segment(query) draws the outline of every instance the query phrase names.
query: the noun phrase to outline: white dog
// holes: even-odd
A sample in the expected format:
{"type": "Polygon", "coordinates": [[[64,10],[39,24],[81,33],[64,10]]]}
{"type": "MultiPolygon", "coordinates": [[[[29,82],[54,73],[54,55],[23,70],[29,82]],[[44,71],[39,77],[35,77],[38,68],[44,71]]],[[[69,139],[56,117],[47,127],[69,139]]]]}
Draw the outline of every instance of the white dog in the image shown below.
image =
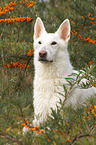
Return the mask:
{"type": "MultiPolygon", "coordinates": [[[[47,33],[43,24],[42,20],[38,17],[35,24],[34,33],[34,50],[35,48],[34,57],[35,72],[34,85],[34,110],[35,118],[33,122],[34,126],[38,125],[43,122],[47,120],[47,116],[52,114],[51,113],[51,108],[56,110],[56,103],[57,105],[60,99],[64,102],[64,97],[62,96],[58,93],[57,92],[63,93],[64,94],[63,84],[67,83],[65,78],[70,74],[74,72],[74,71],[69,59],[69,55],[67,49],[68,42],[70,38],[70,23],[68,19],[65,20],[60,26],[58,30],[54,33],[47,33]]],[[[67,100],[66,103],[67,105],[71,104],[74,106],[80,104],[82,104],[85,100],[87,98],[94,94],[96,94],[96,87],[92,87],[88,89],[82,89],[76,88],[71,95],[67,100]]]]}

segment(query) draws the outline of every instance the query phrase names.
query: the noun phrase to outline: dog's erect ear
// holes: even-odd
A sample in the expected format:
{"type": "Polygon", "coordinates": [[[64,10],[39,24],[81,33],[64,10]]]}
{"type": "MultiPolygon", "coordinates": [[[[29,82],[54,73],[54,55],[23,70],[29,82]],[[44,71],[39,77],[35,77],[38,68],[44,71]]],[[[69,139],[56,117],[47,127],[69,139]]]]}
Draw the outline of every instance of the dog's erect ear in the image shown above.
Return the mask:
{"type": "Polygon", "coordinates": [[[67,19],[63,21],[59,28],[56,32],[57,33],[60,35],[60,39],[61,38],[67,42],[69,41],[70,37],[70,32],[71,28],[70,27],[70,23],[68,19],[67,19]]]}
{"type": "Polygon", "coordinates": [[[36,22],[34,28],[34,40],[36,40],[39,36],[40,38],[41,33],[46,32],[44,25],[41,19],[38,17],[36,20],[36,22]]]}

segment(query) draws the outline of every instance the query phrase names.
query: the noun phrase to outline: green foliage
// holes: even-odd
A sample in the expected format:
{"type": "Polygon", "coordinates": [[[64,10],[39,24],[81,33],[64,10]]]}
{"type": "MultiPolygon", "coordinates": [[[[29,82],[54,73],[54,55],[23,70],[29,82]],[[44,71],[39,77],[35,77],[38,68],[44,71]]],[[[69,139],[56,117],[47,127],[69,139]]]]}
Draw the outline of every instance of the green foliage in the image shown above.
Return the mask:
{"type": "MultiPolygon", "coordinates": [[[[63,144],[67,145],[74,143],[80,144],[84,142],[84,144],[88,144],[91,140],[91,143],[94,143],[96,139],[95,132],[96,134],[95,130],[96,130],[94,126],[96,120],[93,114],[89,111],[88,112],[88,107],[84,108],[84,107],[79,108],[76,110],[75,110],[71,107],[67,107],[69,108],[63,108],[62,112],[61,114],[58,108],[57,113],[57,115],[53,110],[52,115],[54,118],[55,119],[49,118],[48,122],[46,122],[45,126],[44,130],[45,129],[46,134],[49,138],[50,142],[50,144],[63,144]],[[93,138],[92,140],[91,136],[95,136],[94,140],[93,138]],[[47,125],[50,129],[46,128],[47,125]],[[93,131],[91,130],[92,128],[93,130],[93,131]],[[90,117],[87,116],[89,115],[90,117]]],[[[89,102],[89,107],[90,105],[90,103],[89,102]]],[[[89,101],[90,102],[92,101],[93,100],[89,101]]],[[[94,103],[93,104],[94,106],[94,103]]]]}
{"type": "MultiPolygon", "coordinates": [[[[15,0],[17,6],[11,7],[15,9],[0,16],[0,20],[5,18],[8,19],[20,17],[29,17],[34,19],[29,22],[18,22],[12,23],[0,22],[0,144],[5,145],[9,144],[34,145],[50,144],[55,145],[68,145],[74,144],[78,145],[85,144],[95,144],[96,140],[96,111],[94,107],[96,104],[96,99],[91,98],[86,105],[86,107],[82,106],[76,110],[71,107],[63,107],[65,102],[60,101],[61,109],[57,107],[57,113],[52,109],[52,117],[49,117],[47,122],[40,126],[40,130],[43,129],[45,133],[41,133],[37,135],[31,131],[27,132],[26,135],[22,134],[22,124],[28,120],[31,127],[34,114],[33,103],[33,82],[33,76],[34,71],[33,60],[33,55],[28,55],[28,52],[33,51],[33,27],[36,17],[40,16],[44,22],[47,32],[55,32],[58,28],[62,21],[67,18],[70,19],[72,29],[71,34],[71,39],[69,43],[68,49],[70,54],[70,58],[73,65],[78,69],[84,67],[84,71],[79,71],[79,74],[75,73],[70,76],[66,79],[68,83],[68,87],[62,84],[64,88],[66,100],[73,88],[78,86],[82,88],[87,88],[96,85],[96,79],[95,81],[96,74],[96,68],[94,67],[96,63],[96,49],[95,45],[96,41],[94,41],[96,32],[95,27],[96,26],[95,19],[95,0],[86,0],[80,1],[62,0],[56,1],[52,0],[39,2],[38,0],[34,1],[34,6],[27,8],[25,0],[20,2],[15,0]],[[19,65],[23,65],[23,67],[16,66],[12,68],[12,64],[19,61],[19,65]],[[85,77],[88,81],[87,83],[78,83],[85,77]],[[9,65],[11,67],[6,68],[5,65],[9,65]],[[95,76],[95,77],[91,77],[90,73],[95,76]],[[73,79],[69,77],[74,76],[74,79],[73,79]],[[29,64],[29,70],[27,67],[29,64]],[[93,63],[93,65],[89,64],[93,63]]],[[[0,2],[0,7],[3,8],[12,1],[8,0],[1,1],[0,2]]],[[[31,1],[28,0],[27,4],[31,1]]],[[[60,91],[58,93],[62,95],[60,91]]]]}

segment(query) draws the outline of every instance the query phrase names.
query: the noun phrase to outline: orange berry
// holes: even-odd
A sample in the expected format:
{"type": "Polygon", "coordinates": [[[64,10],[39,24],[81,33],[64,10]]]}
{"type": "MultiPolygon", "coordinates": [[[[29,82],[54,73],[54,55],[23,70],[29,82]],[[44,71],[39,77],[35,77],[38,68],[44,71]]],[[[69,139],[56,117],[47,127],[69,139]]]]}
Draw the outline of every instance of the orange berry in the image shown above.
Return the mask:
{"type": "Polygon", "coordinates": [[[89,66],[94,63],[91,61],[88,63],[88,67],[89,66]]]}
{"type": "Polygon", "coordinates": [[[27,124],[23,123],[22,126],[25,126],[27,124]]]}
{"type": "Polygon", "coordinates": [[[36,131],[36,128],[35,127],[31,127],[31,131],[36,131]]]}
{"type": "Polygon", "coordinates": [[[90,117],[91,116],[87,116],[88,120],[90,117]]]}
{"type": "Polygon", "coordinates": [[[48,140],[47,138],[48,142],[50,142],[49,138],[48,140]]]}
{"type": "Polygon", "coordinates": [[[94,114],[94,109],[92,109],[91,113],[94,114]]]}
{"type": "Polygon", "coordinates": [[[26,124],[29,124],[29,121],[26,121],[26,124]]]}
{"type": "Polygon", "coordinates": [[[70,142],[70,139],[68,139],[68,142],[70,142]]]}
{"type": "Polygon", "coordinates": [[[96,112],[96,105],[94,105],[94,109],[96,112]]]}
{"type": "Polygon", "coordinates": [[[41,129],[41,133],[44,133],[44,131],[45,130],[41,129]]]}
{"type": "Polygon", "coordinates": [[[38,131],[36,132],[39,134],[42,132],[38,131]]]}
{"type": "Polygon", "coordinates": [[[28,128],[29,132],[31,129],[32,128],[28,128]]]}
{"type": "Polygon", "coordinates": [[[29,127],[27,126],[29,125],[25,125],[25,128],[29,127]]]}
{"type": "Polygon", "coordinates": [[[39,129],[39,126],[37,126],[36,129],[39,129]]]}

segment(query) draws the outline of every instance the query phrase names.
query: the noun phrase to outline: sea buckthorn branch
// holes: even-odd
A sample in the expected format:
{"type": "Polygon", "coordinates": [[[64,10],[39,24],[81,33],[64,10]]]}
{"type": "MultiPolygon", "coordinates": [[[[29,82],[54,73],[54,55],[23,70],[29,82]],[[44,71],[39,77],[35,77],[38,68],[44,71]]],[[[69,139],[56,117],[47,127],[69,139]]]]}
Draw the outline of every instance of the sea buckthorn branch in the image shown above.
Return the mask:
{"type": "MultiPolygon", "coordinates": [[[[27,17],[15,17],[17,18],[13,18],[5,19],[7,18],[3,19],[0,19],[0,23],[5,23],[3,22],[9,23],[22,22],[30,22],[34,19],[33,18],[27,17]]],[[[5,5],[5,7],[1,8],[0,9],[0,16],[4,14],[6,14],[6,12],[12,11],[15,9],[11,7],[14,6],[16,6],[16,2],[10,2],[9,5],[5,5]]],[[[35,6],[34,5],[34,1],[30,1],[28,4],[28,0],[24,2],[24,0],[20,0],[22,1],[19,1],[19,3],[23,3],[22,2],[26,4],[24,5],[28,7],[27,8],[35,6]]]]}
{"type": "Polygon", "coordinates": [[[91,21],[90,22],[95,25],[94,21],[95,19],[92,14],[89,13],[88,16],[91,21]]]}
{"type": "Polygon", "coordinates": [[[4,22],[9,23],[24,22],[30,22],[34,19],[33,18],[27,17],[15,17],[17,18],[12,18],[8,19],[4,18],[6,19],[0,19],[0,23],[6,23],[4,22]]]}
{"type": "Polygon", "coordinates": [[[81,34],[77,35],[78,34],[76,30],[72,30],[74,31],[71,31],[72,35],[76,35],[78,36],[76,37],[82,39],[85,43],[88,42],[94,44],[96,44],[96,41],[93,39],[88,38],[90,37],[84,38],[80,35],[81,34]]]}
{"type": "Polygon", "coordinates": [[[23,4],[21,3],[25,4],[25,5],[27,8],[35,6],[34,5],[34,1],[26,0],[27,1],[22,0],[17,2],[20,4],[23,4]]]}
{"type": "Polygon", "coordinates": [[[27,63],[25,62],[26,63],[23,62],[25,66],[25,68],[23,72],[23,75],[18,77],[20,78],[18,79],[20,79],[16,86],[15,85],[14,90],[17,91],[20,87],[21,83],[24,78],[25,73],[27,68],[31,67],[28,65],[33,56],[32,54],[30,57],[31,58],[29,58],[27,63]]]}
{"type": "MultiPolygon", "coordinates": [[[[23,79],[27,68],[30,68],[29,63],[33,56],[32,53],[33,55],[33,49],[29,49],[29,54],[28,52],[27,56],[31,56],[30,57],[27,62],[25,61],[24,60],[22,65],[20,62],[14,62],[16,63],[12,62],[11,63],[4,66],[6,68],[16,68],[20,67],[20,69],[24,68],[24,70],[22,76],[19,76],[19,80],[17,84],[14,88],[15,92],[16,91],[18,90],[23,79]]],[[[17,55],[16,54],[16,56],[17,56],[17,55]]]]}
{"type": "Polygon", "coordinates": [[[29,64],[29,63],[31,60],[33,56],[32,54],[27,62],[26,66],[23,73],[22,78],[23,78],[26,71],[26,69],[30,67],[29,64]]]}
{"type": "Polygon", "coordinates": [[[11,63],[4,66],[4,68],[16,68],[20,67],[21,69],[24,68],[30,68],[30,66],[25,62],[27,61],[23,61],[23,64],[22,64],[19,62],[14,62],[16,63],[12,62],[11,63]]]}
{"type": "MultiPolygon", "coordinates": [[[[10,2],[9,5],[5,5],[5,7],[1,8],[0,9],[0,16],[7,13],[7,12],[12,11],[15,9],[11,7],[17,6],[16,5],[16,2],[10,2]]],[[[17,3],[24,3],[26,7],[27,5],[27,8],[35,6],[34,5],[34,1],[29,1],[29,2],[28,4],[28,0],[24,2],[24,0],[22,0],[17,3]]]]}
{"type": "Polygon", "coordinates": [[[5,5],[5,6],[6,7],[0,8],[0,16],[4,14],[6,14],[6,12],[13,11],[15,9],[10,7],[15,6],[16,6],[16,3],[14,2],[10,2],[9,5],[5,5]]]}
{"type": "MultiPolygon", "coordinates": [[[[12,89],[16,91],[20,88],[21,83],[24,78],[25,72],[26,72],[26,68],[30,68],[30,66],[28,65],[32,57],[32,55],[26,64],[26,61],[23,61],[23,64],[26,66],[24,66],[19,62],[17,62],[3,66],[6,68],[10,68],[15,67],[13,68],[18,67],[20,67],[20,69],[24,68],[23,75],[21,76],[19,76],[19,80],[15,87],[12,89]]],[[[24,113],[22,111],[21,109],[21,113],[24,113]]],[[[22,117],[23,117],[23,116],[22,115],[22,117]]]]}
{"type": "Polygon", "coordinates": [[[44,130],[42,128],[41,131],[39,126],[35,127],[33,127],[29,125],[29,121],[27,121],[23,123],[22,126],[26,128],[28,128],[28,130],[34,132],[32,131],[36,131],[38,133],[36,134],[41,134],[41,133],[45,134],[44,130]]]}
{"type": "Polygon", "coordinates": [[[34,51],[33,49],[29,49],[29,52],[27,54],[28,56],[32,56],[32,55],[34,51]]]}
{"type": "MultiPolygon", "coordinates": [[[[28,7],[27,8],[35,6],[34,5],[34,1],[31,1],[27,4],[24,5],[28,7]]],[[[27,3],[29,1],[24,2],[27,3]]]]}
{"type": "MultiPolygon", "coordinates": [[[[0,59],[10,57],[21,57],[26,56],[26,54],[22,56],[22,55],[15,54],[13,55],[8,55],[0,57],[0,59]]],[[[27,56],[32,56],[32,55],[34,51],[33,49],[29,49],[29,53],[28,51],[27,56]]],[[[0,37],[1,39],[1,35],[0,37]]],[[[24,59],[26,59],[25,57],[24,59]]],[[[25,42],[25,41],[24,40],[24,42],[25,42]]]]}
{"type": "MultiPolygon", "coordinates": [[[[74,144],[74,142],[78,140],[78,141],[83,138],[88,137],[92,137],[92,139],[95,135],[96,137],[96,134],[92,134],[92,131],[96,128],[96,124],[92,124],[94,125],[90,126],[91,132],[90,134],[82,134],[75,136],[77,137],[70,138],[66,141],[71,143],[68,144],[70,145],[74,144]]],[[[91,106],[87,108],[89,109],[85,109],[88,111],[88,114],[89,114],[89,111],[92,115],[93,114],[95,118],[96,116],[96,105],[92,106],[94,105],[89,105],[91,106]]],[[[87,119],[90,119],[90,116],[88,115],[87,117],[87,119]]]]}
{"type": "Polygon", "coordinates": [[[85,134],[83,135],[79,135],[73,138],[74,139],[69,139],[68,142],[70,141],[69,145],[71,145],[77,140],[82,139],[80,138],[91,137],[96,136],[96,134],[85,134]]]}
{"type": "MultiPolygon", "coordinates": [[[[48,142],[50,142],[51,137],[50,137],[47,135],[46,134],[44,130],[42,128],[41,131],[39,126],[35,127],[31,126],[29,123],[29,121],[24,121],[24,123],[22,125],[23,127],[28,128],[28,131],[32,131],[33,132],[34,131],[38,134],[42,134],[40,133],[44,134],[47,139],[48,142]]],[[[55,132],[55,131],[54,130],[54,132],[55,132]]],[[[57,132],[57,131],[56,130],[56,132],[57,132]]]]}
{"type": "MultiPolygon", "coordinates": [[[[96,116],[96,105],[92,106],[91,104],[88,110],[89,111],[90,111],[91,115],[92,113],[95,118],[96,116]]],[[[90,118],[90,116],[87,117],[90,118]]],[[[96,128],[96,123],[95,126],[96,128]]]]}
{"type": "MultiPolygon", "coordinates": [[[[25,72],[26,70],[26,68],[30,68],[29,63],[31,59],[33,56],[32,55],[34,51],[33,49],[29,49],[29,53],[28,51],[27,56],[29,56],[30,57],[27,62],[25,61],[23,61],[23,64],[19,62],[12,62],[9,64],[4,65],[4,68],[16,68],[20,67],[21,69],[24,68],[25,68],[25,72]]],[[[10,57],[17,56],[19,55],[13,55],[9,56],[4,56],[6,57],[10,57]]],[[[5,57],[0,57],[3,58],[5,57]]]]}
{"type": "MultiPolygon", "coordinates": [[[[76,37],[81,39],[85,42],[83,43],[87,43],[88,42],[96,45],[96,43],[95,39],[88,38],[90,37],[85,38],[79,34],[78,35],[77,29],[79,32],[80,28],[73,30],[71,30],[71,34],[74,35],[78,36],[76,37]]],[[[88,16],[90,20],[91,18],[91,21],[89,21],[95,25],[96,24],[92,21],[96,19],[95,18],[91,16],[93,16],[93,15],[89,13],[88,16]]],[[[83,26],[83,24],[79,27],[82,27],[84,31],[85,29],[87,32],[86,27],[83,26]]],[[[75,21],[74,23],[70,18],[70,20],[73,24],[74,25],[75,25],[75,21]]],[[[82,16],[82,19],[84,19],[84,16],[82,16]]]]}

